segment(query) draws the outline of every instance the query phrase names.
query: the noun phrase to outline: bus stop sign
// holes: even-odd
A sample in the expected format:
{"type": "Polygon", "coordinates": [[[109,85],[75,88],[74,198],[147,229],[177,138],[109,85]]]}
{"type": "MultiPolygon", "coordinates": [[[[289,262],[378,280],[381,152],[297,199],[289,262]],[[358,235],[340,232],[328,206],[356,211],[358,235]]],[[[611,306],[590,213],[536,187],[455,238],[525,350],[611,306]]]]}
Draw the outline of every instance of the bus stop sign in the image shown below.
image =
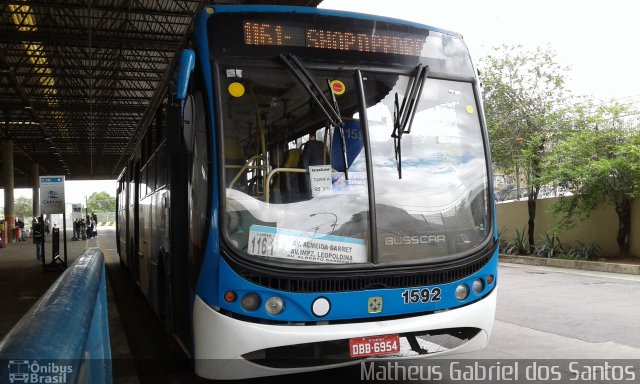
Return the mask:
{"type": "Polygon", "coordinates": [[[64,182],[65,180],[64,176],[40,176],[40,205],[42,214],[63,214],[65,210],[64,182]]]}

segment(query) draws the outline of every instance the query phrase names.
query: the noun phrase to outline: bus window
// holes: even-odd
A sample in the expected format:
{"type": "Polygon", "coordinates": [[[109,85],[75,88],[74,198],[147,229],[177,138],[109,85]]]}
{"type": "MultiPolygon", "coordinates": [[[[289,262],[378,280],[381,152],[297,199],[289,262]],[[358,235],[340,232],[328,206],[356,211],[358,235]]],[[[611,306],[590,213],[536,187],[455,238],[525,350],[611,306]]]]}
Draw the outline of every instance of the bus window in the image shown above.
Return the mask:
{"type": "Polygon", "coordinates": [[[161,145],[156,154],[157,159],[156,176],[156,188],[164,187],[167,183],[167,177],[169,164],[168,161],[167,144],[165,140],[161,145]]]}
{"type": "Polygon", "coordinates": [[[141,169],[140,173],[139,192],[139,199],[142,200],[147,194],[147,174],[148,174],[146,165],[141,169]]]}
{"type": "MultiPolygon", "coordinates": [[[[284,66],[278,67],[251,65],[220,67],[220,76],[224,89],[245,89],[225,92],[221,101],[225,162],[224,168],[226,187],[226,234],[231,244],[247,257],[269,260],[280,263],[332,264],[363,263],[369,262],[368,239],[368,202],[366,168],[350,169],[351,180],[345,180],[344,173],[333,168],[330,138],[336,135],[333,128],[327,125],[325,115],[292,73],[284,66]],[[327,252],[311,257],[293,244],[313,242],[316,247],[336,247],[352,250],[346,253],[327,252]],[[256,242],[269,238],[280,239],[273,247],[258,247],[256,242]],[[242,166],[232,154],[241,152],[245,160],[242,166]],[[240,147],[235,152],[226,149],[240,147]]],[[[339,80],[346,91],[335,97],[341,112],[346,116],[353,116],[359,106],[352,71],[309,70],[319,88],[329,92],[330,81],[339,80]]]]}

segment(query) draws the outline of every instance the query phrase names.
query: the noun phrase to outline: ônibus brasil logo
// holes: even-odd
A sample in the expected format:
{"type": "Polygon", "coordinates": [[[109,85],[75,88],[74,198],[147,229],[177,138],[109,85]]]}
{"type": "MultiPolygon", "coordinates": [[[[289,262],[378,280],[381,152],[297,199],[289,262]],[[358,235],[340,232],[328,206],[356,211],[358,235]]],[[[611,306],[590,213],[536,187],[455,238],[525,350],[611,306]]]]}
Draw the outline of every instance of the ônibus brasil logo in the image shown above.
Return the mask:
{"type": "Polygon", "coordinates": [[[17,383],[23,383],[27,384],[38,383],[44,383],[63,384],[67,383],[67,376],[72,373],[73,369],[71,365],[61,365],[54,363],[41,364],[36,361],[22,360],[10,360],[8,364],[9,380],[10,384],[17,383]]]}

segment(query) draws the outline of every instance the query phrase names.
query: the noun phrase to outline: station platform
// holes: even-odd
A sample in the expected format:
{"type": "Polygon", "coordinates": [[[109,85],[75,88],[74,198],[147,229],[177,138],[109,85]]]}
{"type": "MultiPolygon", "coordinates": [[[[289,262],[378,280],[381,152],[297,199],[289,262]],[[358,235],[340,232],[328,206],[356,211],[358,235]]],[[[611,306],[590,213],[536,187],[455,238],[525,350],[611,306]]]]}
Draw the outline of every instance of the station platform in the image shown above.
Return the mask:
{"type": "MultiPolygon", "coordinates": [[[[45,293],[61,274],[62,270],[54,266],[44,269],[41,262],[36,260],[36,246],[31,238],[26,238],[25,241],[11,243],[0,249],[0,309],[0,339],[2,339],[39,298],[45,293]]],[[[109,317],[109,327],[113,372],[113,382],[122,384],[139,383],[127,339],[122,326],[118,309],[109,280],[107,278],[107,302],[109,317]]],[[[87,240],[72,241],[73,234],[71,230],[67,230],[67,261],[69,266],[89,247],[100,247],[105,254],[116,254],[114,238],[115,228],[108,229],[104,228],[101,235],[101,229],[98,236],[87,240]]],[[[52,236],[50,232],[45,239],[45,249],[46,265],[52,262],[52,236]]],[[[64,260],[64,246],[62,233],[60,233],[60,257],[64,260]]]]}
{"type": "MultiPolygon", "coordinates": [[[[10,243],[0,249],[0,308],[8,308],[12,310],[0,312],[0,338],[5,335],[22,316],[52,284],[60,276],[61,270],[57,268],[44,272],[41,262],[36,260],[36,246],[29,236],[25,241],[10,243]]],[[[68,230],[67,237],[67,248],[68,264],[71,265],[75,260],[87,247],[97,247],[97,238],[83,241],[71,241],[72,233],[68,230]]],[[[50,263],[52,259],[52,237],[51,233],[46,236],[45,243],[45,251],[46,263],[50,263]]],[[[60,257],[64,259],[64,249],[62,231],[60,231],[60,257]]]]}

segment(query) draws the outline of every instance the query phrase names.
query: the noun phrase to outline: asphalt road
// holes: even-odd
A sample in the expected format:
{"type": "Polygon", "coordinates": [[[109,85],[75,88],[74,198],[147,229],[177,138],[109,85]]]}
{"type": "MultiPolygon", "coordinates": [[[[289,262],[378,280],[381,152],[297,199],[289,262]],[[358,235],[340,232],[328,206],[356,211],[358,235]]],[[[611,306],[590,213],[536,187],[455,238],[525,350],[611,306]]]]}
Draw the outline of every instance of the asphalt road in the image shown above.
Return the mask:
{"type": "Polygon", "coordinates": [[[548,358],[565,359],[578,358],[607,359],[640,358],[640,334],[639,330],[640,304],[640,276],[507,264],[502,264],[499,271],[498,300],[494,330],[488,349],[482,352],[483,358],[548,358]]]}
{"type": "MultiPolygon", "coordinates": [[[[640,371],[636,368],[640,357],[640,310],[640,276],[590,272],[509,264],[502,264],[499,271],[497,312],[492,337],[486,350],[451,356],[455,360],[500,359],[507,365],[509,359],[548,359],[547,362],[562,359],[636,359],[635,378],[640,381],[640,371]]],[[[99,241],[106,255],[107,269],[123,325],[138,373],[138,383],[196,383],[209,382],[195,376],[183,357],[175,355],[176,348],[163,338],[160,325],[140,295],[130,294],[121,285],[126,285],[126,278],[117,265],[114,230],[101,228],[99,241]]],[[[325,382],[358,382],[363,376],[362,366],[356,366],[309,374],[288,376],[286,380],[278,379],[256,380],[250,382],[325,382]]],[[[114,366],[114,382],[133,382],[130,376],[122,380],[118,379],[118,367],[114,366]]],[[[415,365],[428,366],[425,360],[401,363],[405,366],[415,365]]],[[[445,380],[431,380],[422,378],[419,382],[454,382],[445,380]]]]}

